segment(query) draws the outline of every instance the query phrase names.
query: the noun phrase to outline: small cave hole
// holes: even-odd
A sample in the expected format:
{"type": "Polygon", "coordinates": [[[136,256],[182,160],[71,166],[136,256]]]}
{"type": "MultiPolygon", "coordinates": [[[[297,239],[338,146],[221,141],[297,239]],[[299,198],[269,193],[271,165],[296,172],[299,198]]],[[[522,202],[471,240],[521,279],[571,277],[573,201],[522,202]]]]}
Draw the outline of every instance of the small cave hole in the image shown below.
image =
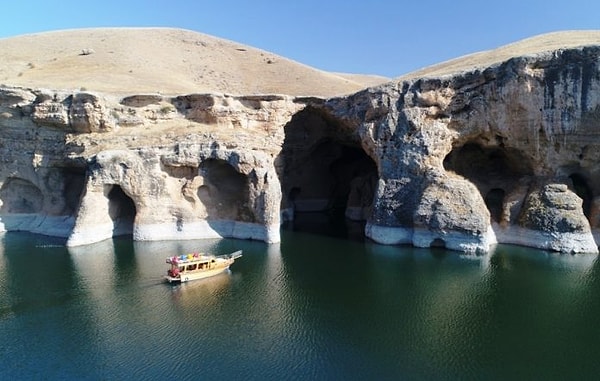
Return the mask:
{"type": "Polygon", "coordinates": [[[430,244],[430,248],[446,248],[446,244],[444,240],[440,238],[435,238],[430,244]]]}
{"type": "Polygon", "coordinates": [[[136,208],[132,199],[124,192],[120,186],[116,185],[113,185],[109,187],[107,196],[109,204],[109,215],[113,223],[113,236],[129,235],[133,233],[133,229],[136,213],[136,208]]]}
{"type": "Polygon", "coordinates": [[[492,220],[498,223],[502,220],[503,208],[505,193],[503,189],[498,188],[494,188],[489,191],[485,197],[485,203],[489,211],[492,220]]]}

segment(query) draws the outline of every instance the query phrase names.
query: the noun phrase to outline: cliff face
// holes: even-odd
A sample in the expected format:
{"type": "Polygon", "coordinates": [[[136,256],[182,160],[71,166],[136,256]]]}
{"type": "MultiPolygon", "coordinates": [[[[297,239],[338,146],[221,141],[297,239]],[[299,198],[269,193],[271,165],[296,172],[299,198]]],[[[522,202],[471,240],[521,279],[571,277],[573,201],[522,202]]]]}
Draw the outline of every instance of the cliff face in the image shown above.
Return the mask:
{"type": "Polygon", "coordinates": [[[377,162],[379,181],[372,214],[367,225],[367,235],[381,243],[411,243],[418,246],[442,244],[449,248],[465,251],[486,251],[494,242],[514,243],[566,252],[598,252],[592,232],[598,229],[600,183],[597,174],[600,168],[599,124],[600,108],[600,48],[595,46],[560,50],[516,58],[481,69],[448,76],[407,80],[368,90],[349,97],[329,100],[324,107],[331,116],[354,128],[365,150],[377,162]]]}
{"type": "Polygon", "coordinates": [[[235,97],[220,95],[192,95],[173,97],[154,95],[131,96],[121,99],[104,98],[90,93],[68,93],[5,88],[0,91],[0,122],[3,145],[0,149],[2,163],[1,216],[4,230],[25,230],[68,238],[68,245],[81,245],[105,239],[115,235],[132,233],[135,240],[149,240],[204,238],[221,236],[256,239],[272,242],[279,240],[279,213],[281,190],[274,159],[283,141],[283,126],[301,106],[286,96],[257,96],[235,97]]]}
{"type": "Polygon", "coordinates": [[[457,74],[400,80],[348,96],[326,99],[283,96],[238,96],[202,94],[175,96],[145,94],[122,97],[91,92],[67,92],[11,87],[0,88],[0,217],[4,230],[24,230],[68,238],[67,245],[83,245],[128,232],[137,240],[233,237],[278,242],[280,223],[303,211],[342,209],[349,220],[366,220],[366,235],[379,243],[445,247],[466,252],[486,252],[495,242],[512,243],[565,252],[598,252],[594,236],[600,225],[600,141],[598,125],[600,114],[600,46],[556,50],[513,58],[483,68],[461,71],[457,74]]]}

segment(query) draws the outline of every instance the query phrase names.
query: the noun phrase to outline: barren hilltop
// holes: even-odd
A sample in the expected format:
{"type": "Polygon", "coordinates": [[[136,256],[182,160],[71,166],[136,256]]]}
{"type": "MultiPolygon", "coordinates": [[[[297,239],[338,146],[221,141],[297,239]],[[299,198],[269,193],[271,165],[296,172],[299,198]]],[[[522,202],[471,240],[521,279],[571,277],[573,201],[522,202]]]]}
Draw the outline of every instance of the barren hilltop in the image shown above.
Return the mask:
{"type": "MultiPolygon", "coordinates": [[[[13,86],[106,92],[116,94],[158,93],[168,95],[191,93],[223,93],[236,95],[271,94],[329,97],[354,93],[366,87],[378,85],[391,80],[385,77],[360,73],[353,74],[322,71],[275,54],[238,43],[193,31],[173,28],[94,28],[47,32],[0,39],[0,84],[13,86]]],[[[445,75],[489,66],[517,56],[600,43],[600,31],[562,31],[533,37],[493,49],[463,56],[402,75],[397,80],[445,75]]]]}
{"type": "Polygon", "coordinates": [[[578,31],[563,31],[544,34],[525,39],[490,50],[475,53],[463,56],[414,71],[399,77],[398,80],[423,77],[433,77],[454,74],[458,72],[471,70],[489,67],[494,64],[503,62],[511,58],[516,57],[531,55],[543,52],[594,45],[600,44],[600,31],[596,30],[582,30],[578,31]]]}
{"type": "Polygon", "coordinates": [[[193,31],[168,28],[98,28],[47,32],[0,39],[0,83],[13,86],[93,91],[121,94],[157,93],[168,94],[202,93],[255,94],[283,94],[299,96],[331,96],[352,93],[368,86],[386,82],[387,78],[368,75],[356,75],[325,72],[265,51],[193,31]]]}

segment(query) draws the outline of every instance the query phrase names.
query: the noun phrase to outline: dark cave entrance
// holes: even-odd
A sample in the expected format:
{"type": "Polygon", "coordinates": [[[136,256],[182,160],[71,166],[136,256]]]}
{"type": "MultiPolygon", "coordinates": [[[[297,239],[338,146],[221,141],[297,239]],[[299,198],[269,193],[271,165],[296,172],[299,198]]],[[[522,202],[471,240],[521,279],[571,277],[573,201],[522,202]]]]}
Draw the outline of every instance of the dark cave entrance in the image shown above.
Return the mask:
{"type": "Polygon", "coordinates": [[[78,210],[85,185],[86,179],[86,174],[85,169],[68,168],[63,171],[64,183],[63,193],[65,197],[65,214],[74,216],[78,210]]]}
{"type": "Polygon", "coordinates": [[[430,248],[439,248],[444,249],[446,248],[446,244],[444,240],[440,238],[437,238],[433,240],[430,245],[430,248]]]}
{"type": "Polygon", "coordinates": [[[248,222],[257,222],[253,211],[249,204],[249,180],[247,176],[239,172],[224,160],[214,159],[208,159],[200,164],[198,173],[204,177],[204,184],[198,188],[198,196],[206,208],[208,219],[217,220],[234,220],[248,222]]]}
{"type": "Polygon", "coordinates": [[[572,183],[574,192],[582,199],[583,203],[583,211],[588,220],[590,220],[593,198],[594,198],[592,189],[589,185],[584,176],[577,173],[575,173],[568,176],[572,183]]]}
{"type": "Polygon", "coordinates": [[[364,224],[371,211],[378,176],[376,164],[365,152],[351,130],[343,128],[338,121],[328,119],[316,110],[309,107],[294,116],[285,128],[285,139],[279,162],[279,171],[282,188],[282,217],[285,221],[284,228],[338,237],[364,239],[364,224]]]}
{"type": "Polygon", "coordinates": [[[113,222],[113,236],[131,235],[133,232],[134,221],[135,223],[136,209],[133,200],[128,196],[125,193],[119,185],[105,185],[105,195],[107,196],[109,205],[108,211],[110,217],[113,222]]]}
{"type": "Polygon", "coordinates": [[[444,160],[444,168],[449,171],[453,171],[471,181],[479,190],[490,213],[490,217],[492,221],[499,223],[504,220],[504,205],[506,195],[525,177],[531,176],[533,172],[529,159],[520,151],[512,148],[507,148],[502,145],[489,147],[474,142],[470,142],[452,150],[444,160]]]}
{"type": "Polygon", "coordinates": [[[489,191],[485,196],[484,200],[487,207],[490,213],[491,219],[497,223],[501,222],[502,215],[503,211],[503,206],[505,195],[505,190],[498,188],[494,188],[489,191]]]}

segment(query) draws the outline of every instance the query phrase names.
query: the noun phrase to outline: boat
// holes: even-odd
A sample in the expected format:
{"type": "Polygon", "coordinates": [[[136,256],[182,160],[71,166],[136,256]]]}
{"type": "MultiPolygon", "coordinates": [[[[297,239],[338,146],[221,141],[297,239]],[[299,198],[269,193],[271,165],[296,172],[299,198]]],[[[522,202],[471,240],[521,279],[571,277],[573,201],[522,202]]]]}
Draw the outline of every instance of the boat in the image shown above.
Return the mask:
{"type": "Polygon", "coordinates": [[[185,282],[210,277],[221,273],[229,269],[230,265],[238,258],[242,256],[242,251],[240,250],[230,254],[218,256],[200,253],[195,253],[170,257],[166,258],[166,263],[170,265],[165,278],[169,283],[176,282],[185,282]]]}

